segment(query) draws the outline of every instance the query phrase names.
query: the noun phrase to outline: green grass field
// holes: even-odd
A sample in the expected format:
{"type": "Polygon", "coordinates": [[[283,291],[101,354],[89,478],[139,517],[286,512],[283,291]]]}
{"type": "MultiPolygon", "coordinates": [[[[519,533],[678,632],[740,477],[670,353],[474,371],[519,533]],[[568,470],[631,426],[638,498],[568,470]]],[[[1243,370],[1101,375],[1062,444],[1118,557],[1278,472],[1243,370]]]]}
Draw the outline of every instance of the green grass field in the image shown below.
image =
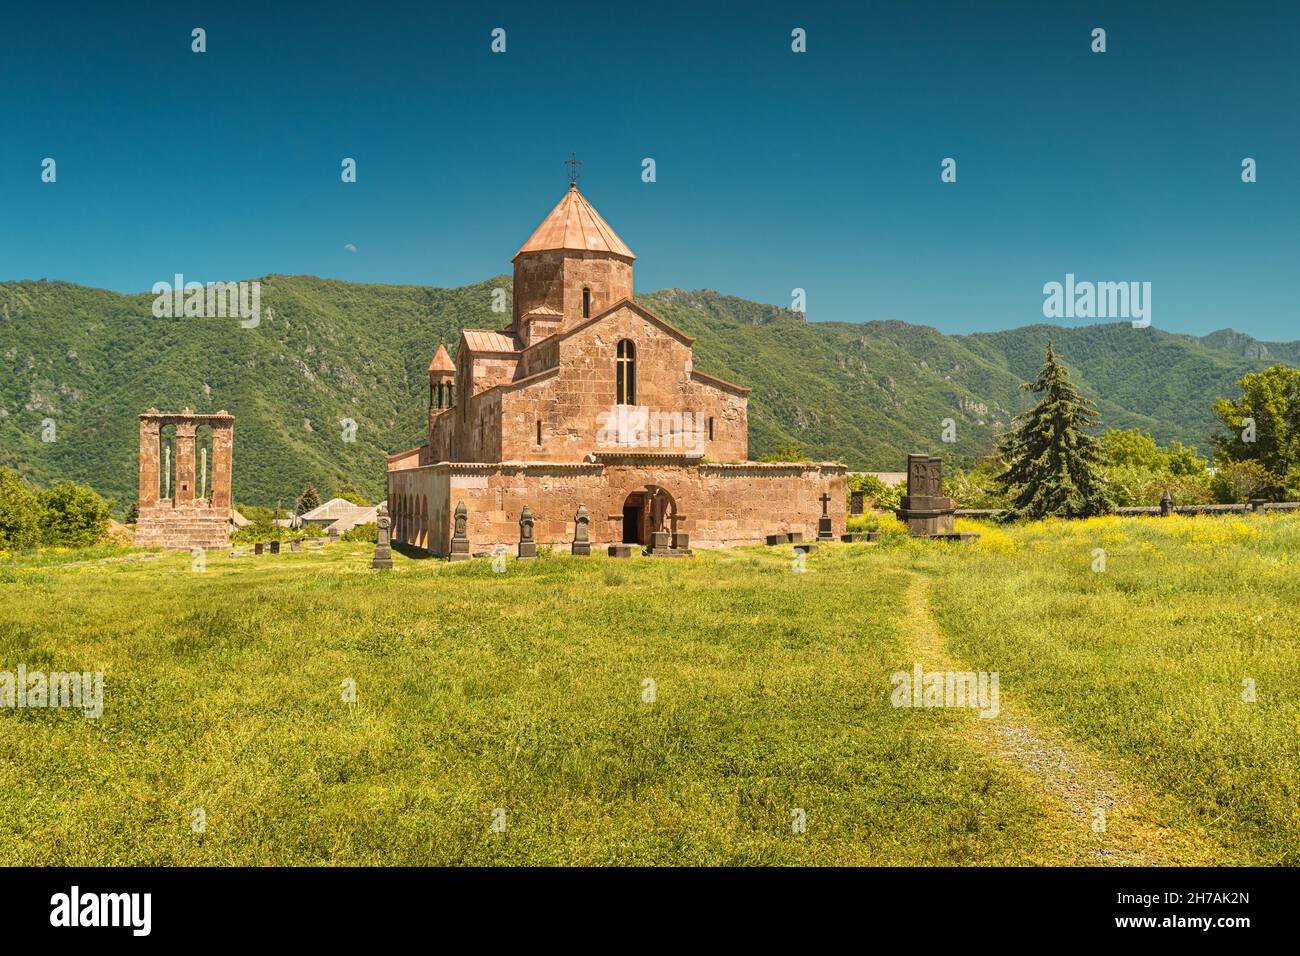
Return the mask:
{"type": "Polygon", "coordinates": [[[104,715],[90,720],[74,709],[0,709],[0,858],[7,864],[1300,864],[1300,517],[1249,517],[1100,520],[984,530],[979,544],[956,546],[891,539],[879,544],[823,545],[797,573],[789,548],[754,547],[668,560],[547,555],[494,573],[485,559],[458,565],[397,555],[393,572],[369,570],[370,546],[342,543],[314,553],[236,557],[213,553],[199,574],[188,555],[105,551],[0,559],[0,671],[103,671],[104,715]],[[1002,710],[990,719],[968,709],[892,707],[891,673],[924,668],[998,672],[1002,710]],[[194,810],[203,809],[206,832],[193,832],[194,810]],[[344,702],[344,682],[355,681],[356,702],[344,702]]]}

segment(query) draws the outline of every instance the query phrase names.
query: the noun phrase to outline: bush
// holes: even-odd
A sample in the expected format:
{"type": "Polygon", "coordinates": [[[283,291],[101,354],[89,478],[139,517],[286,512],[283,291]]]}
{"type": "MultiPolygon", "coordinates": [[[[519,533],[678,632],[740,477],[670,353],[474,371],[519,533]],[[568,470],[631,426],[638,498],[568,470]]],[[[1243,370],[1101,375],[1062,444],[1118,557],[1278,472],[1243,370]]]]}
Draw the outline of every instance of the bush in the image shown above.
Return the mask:
{"type": "Polygon", "coordinates": [[[351,529],[341,535],[341,540],[346,541],[362,541],[375,542],[377,539],[377,524],[373,522],[369,523],[358,525],[351,529]]]}
{"type": "Polygon", "coordinates": [[[48,546],[85,547],[96,543],[107,536],[110,518],[110,506],[89,487],[78,485],[71,481],[65,481],[41,492],[39,497],[42,511],[42,542],[48,546]]]}
{"type": "Polygon", "coordinates": [[[0,466],[0,550],[25,550],[34,548],[40,543],[42,518],[42,511],[39,498],[16,473],[0,466]]]}
{"type": "Polygon", "coordinates": [[[1220,503],[1246,503],[1252,498],[1257,497],[1275,484],[1276,480],[1261,463],[1253,460],[1221,462],[1210,482],[1210,486],[1216,501],[1220,503]]]}

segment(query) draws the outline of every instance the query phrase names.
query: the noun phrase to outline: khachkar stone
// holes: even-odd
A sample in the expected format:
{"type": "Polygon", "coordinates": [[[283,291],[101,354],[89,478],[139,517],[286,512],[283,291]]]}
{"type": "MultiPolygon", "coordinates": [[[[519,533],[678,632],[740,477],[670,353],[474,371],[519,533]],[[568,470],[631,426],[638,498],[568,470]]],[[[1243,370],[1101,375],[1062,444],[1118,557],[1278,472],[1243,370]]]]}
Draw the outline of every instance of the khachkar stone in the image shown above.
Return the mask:
{"type": "Polygon", "coordinates": [[[377,516],[377,534],[376,549],[371,565],[371,569],[391,569],[393,565],[391,554],[390,535],[391,523],[387,510],[387,503],[380,505],[377,516]]]}
{"type": "Polygon", "coordinates": [[[451,541],[450,561],[470,560],[470,544],[467,534],[467,510],[463,501],[458,501],[454,512],[453,535],[451,541]]]}
{"type": "Polygon", "coordinates": [[[828,506],[831,499],[829,494],[824,492],[820,499],[822,510],[818,524],[818,533],[817,537],[819,541],[833,541],[835,537],[832,524],[832,519],[828,512],[828,506]]]}
{"type": "Polygon", "coordinates": [[[865,509],[864,506],[865,492],[862,490],[851,490],[850,495],[850,515],[862,515],[865,509]]]}
{"type": "Polygon", "coordinates": [[[899,517],[906,523],[909,535],[921,537],[952,533],[953,525],[954,504],[951,498],[942,496],[942,462],[940,457],[909,453],[907,461],[908,494],[902,497],[899,517]]]}
{"type": "Polygon", "coordinates": [[[135,544],[141,547],[160,547],[186,550],[228,548],[231,517],[231,485],[234,417],[224,410],[214,414],[196,414],[187,409],[179,414],[166,414],[151,408],[140,416],[139,482],[138,487],[139,517],[136,527],[135,544]],[[210,429],[212,446],[211,495],[207,496],[206,449],[202,459],[205,467],[201,486],[196,485],[197,435],[200,428],[210,429]],[[175,484],[171,482],[172,445],[162,445],[162,428],[174,427],[175,459],[175,484]]]}
{"type": "Polygon", "coordinates": [[[534,538],[534,519],[529,508],[526,504],[522,510],[521,516],[519,521],[520,535],[518,546],[518,559],[528,559],[536,557],[536,544],[534,538]]]}
{"type": "Polygon", "coordinates": [[[951,498],[942,496],[942,477],[941,457],[912,454],[908,456],[908,494],[902,497],[898,517],[906,523],[909,536],[930,538],[948,541],[976,541],[980,535],[971,532],[955,533],[953,529],[954,505],[951,498]]]}
{"type": "Polygon", "coordinates": [[[572,554],[580,556],[590,556],[591,548],[588,535],[589,527],[589,514],[584,504],[580,503],[575,516],[575,533],[572,545],[572,554]]]}

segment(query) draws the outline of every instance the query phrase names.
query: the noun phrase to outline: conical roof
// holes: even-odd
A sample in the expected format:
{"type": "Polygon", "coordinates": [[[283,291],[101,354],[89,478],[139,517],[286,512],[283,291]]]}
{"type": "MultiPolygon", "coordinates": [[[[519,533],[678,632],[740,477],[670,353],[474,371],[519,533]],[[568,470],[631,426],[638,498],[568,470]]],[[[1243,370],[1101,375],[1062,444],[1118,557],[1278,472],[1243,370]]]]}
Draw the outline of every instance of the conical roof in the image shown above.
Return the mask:
{"type": "Polygon", "coordinates": [[[437,350],[429,366],[429,372],[455,372],[455,367],[443,343],[440,342],[437,350]]]}
{"type": "Polygon", "coordinates": [[[631,259],[636,257],[579,191],[576,184],[571,184],[568,192],[519,250],[514,259],[525,253],[561,250],[604,252],[631,259]]]}

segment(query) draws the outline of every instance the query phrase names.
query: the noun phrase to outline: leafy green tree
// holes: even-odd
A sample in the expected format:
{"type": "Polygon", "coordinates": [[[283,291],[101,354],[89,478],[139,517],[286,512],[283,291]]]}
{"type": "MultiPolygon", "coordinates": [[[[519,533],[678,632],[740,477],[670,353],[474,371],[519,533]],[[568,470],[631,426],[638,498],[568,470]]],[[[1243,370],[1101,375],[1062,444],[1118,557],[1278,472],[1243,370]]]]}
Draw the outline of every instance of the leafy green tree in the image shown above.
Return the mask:
{"type": "Polygon", "coordinates": [[[297,500],[295,511],[295,515],[301,515],[317,508],[321,503],[319,495],[312,482],[308,484],[297,500]]]}
{"type": "Polygon", "coordinates": [[[1218,465],[1211,481],[1211,488],[1217,502],[1224,503],[1245,503],[1259,496],[1271,487],[1275,486],[1276,478],[1257,461],[1229,461],[1218,465]]]}
{"type": "Polygon", "coordinates": [[[1043,396],[1032,410],[1015,418],[1016,426],[1000,440],[999,451],[1010,466],[997,480],[1000,487],[1013,496],[1008,517],[1042,518],[1047,516],[1086,517],[1110,512],[1115,507],[1099,471],[1102,464],[1099,440],[1081,430],[1099,424],[1093,404],[1079,394],[1049,342],[1044,366],[1034,382],[1022,384],[1021,388],[1043,396]]]}
{"type": "Polygon", "coordinates": [[[42,541],[48,545],[74,547],[83,547],[97,543],[107,535],[110,521],[110,509],[108,504],[90,488],[67,480],[39,494],[42,511],[42,541]]]}
{"type": "Polygon", "coordinates": [[[1105,462],[1117,466],[1131,466],[1145,471],[1158,472],[1166,470],[1168,466],[1168,454],[1161,449],[1150,435],[1136,428],[1127,430],[1119,430],[1113,429],[1106,431],[1101,441],[1100,451],[1105,462]]]}
{"type": "Polygon", "coordinates": [[[1219,398],[1214,403],[1214,412],[1229,433],[1213,437],[1220,463],[1255,461],[1271,476],[1268,484],[1257,492],[1269,495],[1282,495],[1290,482],[1287,475],[1300,469],[1300,370],[1276,363],[1265,371],[1247,374],[1236,383],[1242,394],[1236,399],[1219,398]]]}
{"type": "Polygon", "coordinates": [[[1173,476],[1198,478],[1205,477],[1207,468],[1208,462],[1197,454],[1196,446],[1185,446],[1180,440],[1174,440],[1167,449],[1168,469],[1173,476]]]}
{"type": "Polygon", "coordinates": [[[365,506],[369,506],[371,502],[354,486],[350,484],[343,484],[337,491],[336,496],[356,505],[365,506]]]}
{"type": "Polygon", "coordinates": [[[39,498],[16,473],[7,468],[0,467],[0,550],[24,550],[36,547],[40,543],[42,514],[39,498]]]}
{"type": "Polygon", "coordinates": [[[139,506],[137,502],[132,502],[127,508],[124,517],[124,523],[129,524],[134,524],[138,523],[139,515],[139,506]]]}

